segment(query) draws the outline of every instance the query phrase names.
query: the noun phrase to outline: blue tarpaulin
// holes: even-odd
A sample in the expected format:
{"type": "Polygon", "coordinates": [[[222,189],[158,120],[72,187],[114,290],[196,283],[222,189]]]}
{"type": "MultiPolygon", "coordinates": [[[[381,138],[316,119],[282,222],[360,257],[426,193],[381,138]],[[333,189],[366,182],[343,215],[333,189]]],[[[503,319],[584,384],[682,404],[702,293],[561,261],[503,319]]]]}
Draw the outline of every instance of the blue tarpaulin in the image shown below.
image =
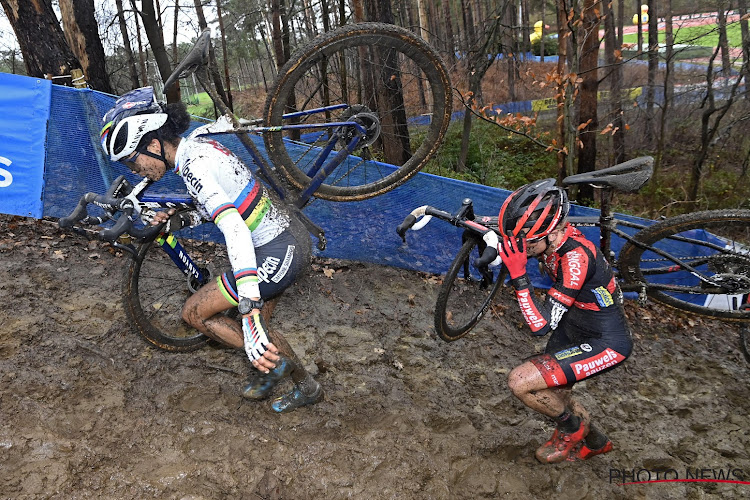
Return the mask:
{"type": "Polygon", "coordinates": [[[44,183],[45,145],[47,123],[50,111],[51,81],[0,73],[0,213],[29,216],[38,218],[42,216],[42,196],[44,183]]]}
{"type": "MultiPolygon", "coordinates": [[[[35,217],[47,216],[60,217],[67,215],[74,209],[81,195],[87,192],[104,193],[112,180],[124,173],[133,184],[141,180],[120,163],[108,161],[99,144],[101,117],[114,102],[114,97],[86,89],[81,90],[51,85],[47,81],[0,74],[0,104],[4,112],[0,118],[0,212],[35,217]]],[[[409,231],[405,242],[396,234],[396,228],[413,209],[423,205],[430,205],[448,212],[457,212],[464,198],[473,199],[475,214],[495,216],[509,191],[418,172],[405,184],[376,198],[355,202],[330,202],[317,199],[304,208],[305,213],[326,232],[328,246],[321,256],[366,262],[434,273],[445,273],[461,245],[461,230],[436,219],[419,231],[409,231]]],[[[184,184],[178,176],[169,173],[149,190],[153,194],[186,194],[184,184]]],[[[231,134],[215,137],[237,154],[252,168],[256,168],[240,141],[231,134]]],[[[598,210],[572,205],[572,216],[598,216],[598,210]]],[[[536,272],[536,266],[528,266],[535,286],[548,287],[550,282],[536,272]]],[[[591,241],[598,241],[598,227],[582,229],[591,241]]],[[[612,247],[617,253],[625,241],[614,237],[612,247]]],[[[264,156],[263,138],[252,136],[264,156]]],[[[627,216],[634,222],[648,224],[652,222],[627,216]]],[[[380,170],[394,169],[390,165],[380,164],[380,170]]],[[[307,146],[301,145],[299,154],[306,154],[307,146]]],[[[213,235],[220,241],[222,236],[214,230],[213,235]]],[[[696,296],[695,301],[701,302],[704,296],[696,296]]],[[[201,124],[195,121],[192,128],[201,124]]]]}

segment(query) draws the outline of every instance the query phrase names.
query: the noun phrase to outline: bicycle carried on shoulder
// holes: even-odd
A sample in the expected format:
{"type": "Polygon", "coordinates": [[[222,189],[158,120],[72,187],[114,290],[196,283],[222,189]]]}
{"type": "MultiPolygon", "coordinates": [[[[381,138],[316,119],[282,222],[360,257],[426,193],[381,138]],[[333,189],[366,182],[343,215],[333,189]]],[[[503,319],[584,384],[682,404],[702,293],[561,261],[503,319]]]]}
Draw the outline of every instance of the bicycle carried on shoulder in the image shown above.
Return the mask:
{"type": "MultiPolygon", "coordinates": [[[[417,172],[440,146],[450,117],[451,91],[448,73],[438,54],[410,31],[391,25],[367,23],[346,26],[323,35],[295,53],[282,69],[267,98],[264,123],[240,121],[229,110],[213,88],[207,72],[210,31],[205,31],[165,83],[165,89],[178,79],[194,73],[224,115],[208,127],[211,133],[236,135],[256,163],[259,175],[275,197],[286,204],[318,240],[318,248],[324,250],[326,243],[324,232],[300,211],[314,196],[334,201],[354,201],[376,196],[400,185],[417,172]],[[263,134],[269,163],[249,134],[263,134]]],[[[210,339],[182,321],[180,312],[187,297],[230,266],[224,246],[197,236],[207,225],[165,234],[164,224],[149,227],[147,214],[155,210],[174,208],[179,212],[196,208],[188,195],[150,195],[146,192],[153,182],[146,178],[134,186],[122,175],[111,184],[106,194],[86,193],[71,214],[59,220],[59,225],[90,237],[94,234],[132,256],[123,280],[123,299],[127,318],[139,335],[158,348],[171,351],[189,351],[201,347],[210,339]],[[100,231],[89,229],[113,221],[114,225],[100,231]],[[90,207],[101,213],[89,214],[90,207]]]]}
{"type": "MultiPolygon", "coordinates": [[[[615,217],[612,212],[610,202],[613,191],[636,192],[651,178],[653,158],[642,157],[598,171],[568,176],[561,182],[565,186],[590,184],[603,190],[600,216],[569,216],[569,223],[579,228],[598,227],[600,235],[600,247],[612,264],[622,292],[636,292],[641,302],[649,298],[677,309],[708,317],[741,322],[750,321],[750,308],[741,307],[750,292],[750,210],[730,209],[697,212],[665,219],[650,225],[615,217]],[[615,256],[611,243],[613,236],[624,242],[619,255],[615,256]]],[[[488,248],[481,237],[488,231],[498,232],[498,217],[474,215],[472,201],[467,198],[457,213],[453,214],[428,206],[420,207],[411,212],[396,230],[404,240],[408,229],[421,229],[433,216],[464,229],[461,248],[448,269],[439,292],[434,314],[435,330],[440,338],[449,342],[462,338],[476,325],[488,309],[507,276],[505,266],[487,267],[497,256],[496,249],[488,248]]]]}

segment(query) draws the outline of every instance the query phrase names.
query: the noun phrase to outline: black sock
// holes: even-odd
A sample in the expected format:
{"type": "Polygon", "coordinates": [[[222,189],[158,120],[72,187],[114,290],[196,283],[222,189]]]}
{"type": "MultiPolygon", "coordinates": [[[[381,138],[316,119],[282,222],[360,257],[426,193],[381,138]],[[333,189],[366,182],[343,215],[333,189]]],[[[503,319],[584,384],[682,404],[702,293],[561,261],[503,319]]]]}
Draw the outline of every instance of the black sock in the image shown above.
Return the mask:
{"type": "Polygon", "coordinates": [[[572,433],[578,430],[580,426],[580,417],[576,415],[571,412],[566,408],[560,416],[554,418],[555,421],[559,430],[566,433],[572,433]]]}
{"type": "Polygon", "coordinates": [[[589,432],[585,439],[585,443],[588,448],[592,450],[596,450],[600,449],[605,446],[608,440],[607,436],[600,431],[597,427],[592,424],[590,428],[589,432]]]}

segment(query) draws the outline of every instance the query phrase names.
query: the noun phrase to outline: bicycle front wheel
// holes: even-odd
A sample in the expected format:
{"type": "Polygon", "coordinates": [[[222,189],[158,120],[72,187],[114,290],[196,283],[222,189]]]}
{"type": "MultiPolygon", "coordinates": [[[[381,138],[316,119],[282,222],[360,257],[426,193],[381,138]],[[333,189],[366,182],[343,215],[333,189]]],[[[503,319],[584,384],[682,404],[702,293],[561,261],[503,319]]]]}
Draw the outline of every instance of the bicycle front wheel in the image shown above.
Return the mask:
{"type": "Polygon", "coordinates": [[[669,306],[704,316],[739,321],[750,320],[750,310],[738,310],[739,306],[746,301],[750,290],[750,210],[717,210],[692,213],[667,219],[638,232],[634,237],[637,243],[626,243],[619,257],[620,274],[627,284],[637,286],[643,284],[649,297],[669,306]],[[705,276],[702,280],[679,263],[687,264],[705,276]],[[677,261],[668,259],[666,253],[677,261]]]}
{"type": "Polygon", "coordinates": [[[445,276],[439,292],[434,315],[435,330],[439,337],[448,343],[463,337],[476,326],[491,304],[498,291],[502,287],[507,273],[504,266],[493,269],[487,269],[484,273],[475,267],[474,263],[480,256],[486,245],[479,236],[470,235],[463,244],[445,276]]]}
{"type": "Polygon", "coordinates": [[[180,244],[204,275],[203,283],[198,283],[195,278],[185,276],[182,272],[156,242],[143,243],[138,249],[136,258],[132,260],[126,271],[124,279],[124,306],[127,317],[133,329],[149,343],[161,349],[174,352],[185,352],[195,350],[206,344],[210,339],[186,323],[182,319],[182,308],[189,295],[229,266],[224,246],[208,241],[202,241],[195,239],[180,239],[180,244]]]}
{"type": "Polygon", "coordinates": [[[336,127],[308,128],[288,128],[346,121],[361,123],[368,131],[356,149],[339,165],[324,180],[314,193],[316,197],[334,201],[356,201],[376,196],[396,187],[412,177],[435,154],[442,142],[450,119],[452,95],[448,72],[438,53],[413,33],[397,26],[378,23],[359,23],[328,32],[296,52],[280,71],[277,79],[267,98],[265,125],[279,129],[264,133],[267,152],[274,166],[299,189],[307,189],[321,164],[325,168],[352,137],[351,129],[336,140],[332,139],[336,127]]]}

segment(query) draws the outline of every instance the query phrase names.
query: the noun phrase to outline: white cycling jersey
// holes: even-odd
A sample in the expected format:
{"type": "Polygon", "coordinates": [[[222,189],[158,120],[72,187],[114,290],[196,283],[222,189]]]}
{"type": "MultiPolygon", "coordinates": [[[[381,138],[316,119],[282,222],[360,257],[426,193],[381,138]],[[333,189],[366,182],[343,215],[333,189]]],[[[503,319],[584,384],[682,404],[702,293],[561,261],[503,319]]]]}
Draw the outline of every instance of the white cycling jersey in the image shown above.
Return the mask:
{"type": "Polygon", "coordinates": [[[238,295],[242,298],[260,297],[255,249],[273,240],[290,225],[289,215],[274,206],[261,183],[241,160],[217,141],[205,136],[208,125],[197,129],[186,138],[182,139],[176,151],[174,172],[181,176],[200,213],[205,219],[213,221],[224,235],[230,261],[237,285],[238,295]]]}

